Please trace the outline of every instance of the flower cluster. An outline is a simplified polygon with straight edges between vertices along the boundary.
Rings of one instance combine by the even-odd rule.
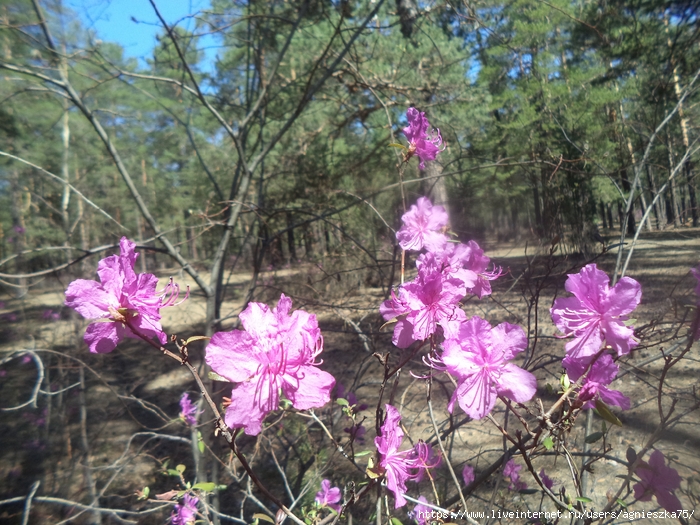
[[[375,445],[379,453],[380,460],[379,464],[385,476],[387,488],[395,494],[395,509],[403,506],[407,503],[403,495],[407,492],[406,481],[421,482],[426,470],[439,466],[441,458],[433,452],[430,446],[421,442],[417,443],[414,448],[402,451],[398,450],[402,444],[404,433],[399,424],[401,416],[396,408],[388,404],[385,407],[385,420],[381,428],[381,435],[375,438]]]
[[[282,294],[277,307],[271,310],[266,304],[252,302],[239,316],[245,330],[214,333],[206,349],[206,362],[217,374],[238,385],[232,392],[231,401],[226,411],[225,422],[231,428],[244,428],[246,434],[256,435],[261,432],[263,420],[269,412],[278,408],[281,393],[299,410],[322,407],[330,400],[330,395],[335,383],[333,376],[318,369],[316,359],[323,350],[323,339],[315,316],[299,309],[290,315],[292,300]]]
[[[522,328],[506,323],[493,327],[486,321],[476,316],[468,320],[459,303],[470,293],[481,298],[491,293],[490,281],[499,277],[500,271],[487,271],[490,260],[476,242],[450,243],[442,230],[448,225],[448,216],[443,207],[434,205],[424,196],[402,217],[403,225],[396,235],[402,249],[425,250],[415,262],[419,273],[414,280],[405,284],[380,306],[380,312],[386,320],[396,320],[392,342],[399,348],[406,348],[416,341],[423,341],[436,334],[444,336],[442,355],[432,356],[429,361],[434,368],[447,371],[458,379],[458,388],[454,393],[448,407],[451,413],[456,402],[471,417],[479,420],[491,412],[499,395],[517,402],[529,401],[536,391],[536,379],[532,374],[509,362],[527,347],[527,338]]]
[[[564,288],[575,296],[556,299],[550,311],[553,320],[558,329],[573,339],[565,345],[567,354],[562,363],[572,381],[577,381],[588,371],[579,393],[579,400],[586,402],[586,408],[593,408],[595,399],[626,409],[630,407],[630,400],[619,392],[607,388],[620,370],[609,354],[602,353],[608,347],[616,351],[618,356],[628,354],[638,343],[634,336],[634,328],[628,325],[628,316],[638,305],[641,299],[641,286],[637,281],[625,276],[611,289],[608,276],[593,264],[588,264],[579,273],[569,275]]]
[[[67,288],[65,305],[74,309],[86,319],[97,320],[87,326],[84,339],[92,353],[107,353],[112,351],[123,338],[137,338],[139,334],[150,338],[156,337],[163,345],[167,340],[160,323],[160,308],[167,306],[175,306],[185,300],[177,302],[179,295],[179,286],[171,281],[162,292],[156,292],[158,278],[152,274],[137,274],[134,270],[134,264],[138,255],[135,251],[135,243],[124,237],[120,240],[120,256],[114,255],[101,260],[98,265],[97,272],[101,282],[79,279],[72,282]]]
[[[415,154],[420,160],[419,169],[425,169],[425,161],[434,160],[439,152],[443,151],[444,147],[439,129],[432,129],[429,133],[428,130],[430,126],[424,112],[420,112],[414,108],[409,108],[407,112],[408,127],[403,128],[403,132],[409,143],[409,145],[406,156],[406,161]]]
[[[401,286],[397,294],[393,292],[390,298],[381,305],[380,312],[387,321],[396,319],[393,340],[394,345],[400,348],[406,348],[414,342],[427,339],[440,329],[446,337],[456,336],[462,322],[466,321],[466,316],[459,306],[460,301],[469,293],[482,297],[491,293],[490,281],[501,275],[498,271],[486,272],[490,260],[474,240],[466,244],[449,243],[446,235],[441,230],[449,223],[444,207],[434,205],[424,196],[402,217],[403,225],[396,235],[402,248],[414,250],[427,249],[417,260],[418,275],[414,280]]]

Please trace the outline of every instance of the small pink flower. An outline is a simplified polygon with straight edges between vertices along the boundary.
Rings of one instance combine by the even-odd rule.
[[[433,206],[429,199],[421,196],[402,217],[403,226],[396,234],[401,249],[418,251],[424,248],[429,251],[441,250],[447,242],[447,236],[441,231],[449,224],[449,217],[443,206]]]
[[[196,406],[191,401],[187,392],[186,392],[181,395],[180,403],[181,411],[179,416],[190,426],[195,426],[197,423],[197,410]]]
[[[648,463],[642,460],[635,470],[641,481],[633,486],[635,498],[641,501],[650,501],[653,493],[660,506],[670,512],[676,512],[682,509],[681,502],[674,493],[676,489],[680,488],[681,478],[676,470],[665,465],[665,458],[662,452],[655,450],[651,455]]]
[[[414,155],[418,156],[420,160],[419,169],[425,169],[425,161],[430,160],[435,160],[438,153],[444,150],[439,129],[434,128],[428,133],[429,124],[424,112],[420,112],[416,109],[412,107],[407,110],[408,127],[403,128],[403,132],[409,143],[408,151],[406,157],[407,159]]]
[[[430,519],[433,509],[432,509],[426,505],[428,503],[427,499],[423,496],[419,496],[418,501],[420,502],[414,507],[413,511],[408,512],[408,517],[413,520],[419,525],[430,525],[431,522]]]
[[[399,451],[402,444],[404,434],[399,424],[401,417],[397,409],[389,404],[385,405],[386,415],[385,420],[381,428],[381,434],[374,439],[380,458],[380,465],[384,470],[387,488],[395,494],[395,509],[403,506],[407,503],[404,495],[407,491],[406,480],[418,481],[422,478],[424,470],[436,466],[439,462],[439,456],[436,460],[427,444],[422,447]]]
[[[214,333],[206,349],[206,363],[218,374],[238,385],[232,392],[231,402],[226,411],[225,422],[231,428],[243,427],[247,435],[258,435],[262,429],[262,422],[268,413],[279,406],[280,390],[298,411],[321,407],[330,401],[330,395],[335,383],[333,376],[319,369],[316,359],[323,350],[323,340],[315,315],[299,310],[290,314],[292,301],[282,293],[277,307],[271,310],[266,304],[251,302],[239,317],[245,330]]]
[[[194,523],[196,519],[197,511],[198,498],[185,494],[181,502],[177,505],[175,507],[171,516],[171,521],[172,525],[190,525]]]
[[[341,490],[337,487],[331,487],[331,483],[329,479],[324,479],[321,484],[321,490],[316,495],[315,501],[319,506],[324,507],[326,506],[338,512],[340,512],[342,505],[339,503],[341,499]]]
[[[474,468],[469,465],[465,465],[462,472],[463,482],[464,480],[465,487],[468,486],[474,481],[475,477]]]
[[[550,477],[546,475],[546,474],[543,468],[539,473],[540,481],[541,479],[542,483],[547,489],[552,490],[553,486],[554,486],[554,482]]]
[[[609,405],[617,406],[625,410],[630,409],[630,399],[618,391],[606,388],[615,378],[619,370],[619,366],[614,363],[612,358],[608,353],[600,357],[592,366],[583,383],[578,395],[579,400],[587,402],[584,408],[589,409],[595,407],[594,401],[597,397]]]
[[[503,476],[508,479],[509,479],[510,483],[508,489],[514,491],[518,491],[523,490],[527,488],[527,484],[523,481],[521,481],[519,473],[522,468],[522,465],[517,465],[513,459],[510,459],[506,464],[503,471]]]
[[[566,344],[567,358],[574,359],[592,358],[601,348],[603,343],[615,349],[618,355],[628,354],[638,343],[634,338],[634,329],[624,323],[629,319],[627,315],[635,309],[641,300],[641,286],[636,280],[624,276],[613,288],[609,288],[609,277],[597,268],[595,264],[588,264],[578,274],[569,274],[565,287],[574,297],[560,298],[556,299],[550,311],[554,322],[558,329],[573,340]]]
[[[356,424],[343,430],[350,435],[350,440],[362,446],[365,442],[365,438],[366,430],[363,425]]]

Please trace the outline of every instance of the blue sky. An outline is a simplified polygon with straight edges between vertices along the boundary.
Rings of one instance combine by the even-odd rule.
[[[161,28],[157,17],[148,0],[67,0],[66,4],[77,14],[86,28],[94,30],[100,39],[121,44],[127,56],[139,58],[144,65],[143,59],[149,57],[156,42],[155,38]],[[172,25],[178,22],[180,26],[190,29],[194,28],[194,20],[190,19],[181,20],[188,15],[210,8],[210,0],[155,0],[156,5],[167,22]],[[200,47],[209,47],[206,53],[207,58],[212,59],[216,56],[216,50],[210,47],[215,45],[213,39],[205,37],[200,42]],[[132,17],[138,21],[134,22]]]

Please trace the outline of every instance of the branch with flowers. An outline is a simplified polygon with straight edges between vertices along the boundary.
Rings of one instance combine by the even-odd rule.
[[[396,238],[405,262],[414,257],[415,271],[403,268],[401,282],[378,308],[392,334],[393,352],[373,354],[383,371],[376,398],[374,447],[363,450],[367,404],[339,385],[323,364],[324,339],[316,314],[292,309],[292,300],[283,293],[275,306],[251,301],[239,316],[241,329],[182,339],[166,335],[161,324],[161,309],[181,307],[188,297],[172,279],[159,291],[155,275],[135,272],[135,243],[123,237],[119,254],[102,259],[97,267],[98,281],[79,279],[67,286],[65,304],[90,321],[83,340],[92,354],[112,353],[125,339],[138,339],[189,370],[214,421],[200,424],[201,408],[186,394],[179,398],[181,421],[195,430],[189,444],[203,454],[201,434],[208,427],[225,441],[232,460],[220,462],[235,473],[233,458],[266,501],[259,500],[251,488],[244,497],[263,510],[262,514],[242,507],[241,521],[291,521],[302,524],[335,523],[359,511],[368,513],[361,519],[395,523],[400,508],[415,503],[410,519],[427,524],[436,513],[453,518],[476,507],[479,486],[496,480],[493,503],[503,506],[524,501],[534,491],[543,496],[537,508],[544,509],[548,500],[559,510],[590,511],[592,501],[581,490],[581,470],[576,466],[572,434],[582,414],[594,409],[610,426],[622,423],[615,411],[631,409],[633,401],[613,386],[627,357],[642,343],[630,317],[642,300],[641,284],[627,276],[611,287],[609,277],[592,262],[569,274],[564,287],[569,295],[553,299],[549,315],[565,344],[558,389],[548,407],[538,393],[540,358],[528,333],[520,326],[506,321],[495,323],[466,311],[492,294],[492,283],[508,272],[495,266],[476,241],[458,242],[448,232],[450,217],[445,209],[422,196],[405,211]],[[605,509],[623,508],[653,499],[668,512],[678,512],[681,478],[662,451],[653,448],[664,433],[698,407],[697,403],[677,413],[676,403],[667,404],[666,383],[669,371],[686,356],[700,332],[696,311],[684,349],[667,357],[658,383],[659,426],[639,452],[627,453],[627,476]],[[352,466],[354,478],[342,486],[334,471],[320,469],[311,481],[299,476],[303,490],[288,481],[284,464],[270,450],[286,496],[273,486],[259,456],[259,447],[243,450],[263,433],[270,438],[273,427],[294,454],[305,455],[296,445],[314,442],[329,461],[336,453]],[[202,496],[218,488],[205,480],[190,480],[181,467],[165,469],[179,484],[161,497],[175,502],[170,522],[179,525],[225,517],[207,505]],[[466,424],[488,420],[504,440],[497,461],[477,469],[455,451],[455,436]],[[439,130],[432,130],[423,112],[410,108],[404,133],[409,142],[399,170],[417,156],[420,166],[435,159],[443,147]],[[408,430],[404,399],[396,393],[408,367],[416,382],[425,382],[431,435],[418,437]],[[235,385],[219,403],[218,392],[208,391],[200,369],[192,362],[192,344],[205,339],[206,378]],[[584,469],[613,451],[605,422],[603,432],[584,437],[593,444],[602,440],[602,450],[585,456]],[[572,481],[560,481],[545,470],[541,459],[553,454],[563,459]],[[297,507],[305,491],[312,495],[311,482],[318,488],[313,504]],[[366,335],[355,325],[365,348],[372,348]],[[438,388],[450,399],[441,407]],[[539,489],[529,489],[527,477],[532,477]],[[313,431],[321,429],[323,438],[312,438]],[[438,420],[440,412],[449,414],[447,421]],[[327,408],[335,398],[337,409]],[[455,424],[454,416],[467,417]]]

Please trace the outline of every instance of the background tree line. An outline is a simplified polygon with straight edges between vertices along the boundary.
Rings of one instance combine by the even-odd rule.
[[[212,1],[211,9],[194,15],[194,30],[166,26],[145,65],[124,56],[119,45],[100,41],[60,1],[4,0],[0,4],[1,47],[0,164],[0,247],[4,274],[40,272],[126,235],[161,249],[141,264],[178,264],[193,274],[210,269],[212,279],[194,278],[210,300],[209,324],[220,318],[221,281],[231,267],[260,269],[344,254],[343,271],[372,267],[372,273],[388,279],[393,227],[402,211],[396,164],[402,159],[387,146],[400,141],[406,108],[416,106],[440,129],[448,147],[438,164],[422,172],[408,166],[405,179],[427,178],[423,184],[405,184],[408,202],[426,191],[450,206],[456,231],[481,238],[535,236],[546,241],[559,235],[573,252],[591,250],[601,228],[620,228],[624,222],[632,233],[647,206],[651,212],[642,227],[648,230],[699,223],[695,189],[696,93],[689,86],[699,66],[697,14],[691,2],[490,1],[417,4],[412,1]],[[211,34],[219,45],[215,64],[207,63],[199,40]],[[653,133],[675,107],[675,112],[658,134]],[[632,192],[629,214],[624,204]]]

